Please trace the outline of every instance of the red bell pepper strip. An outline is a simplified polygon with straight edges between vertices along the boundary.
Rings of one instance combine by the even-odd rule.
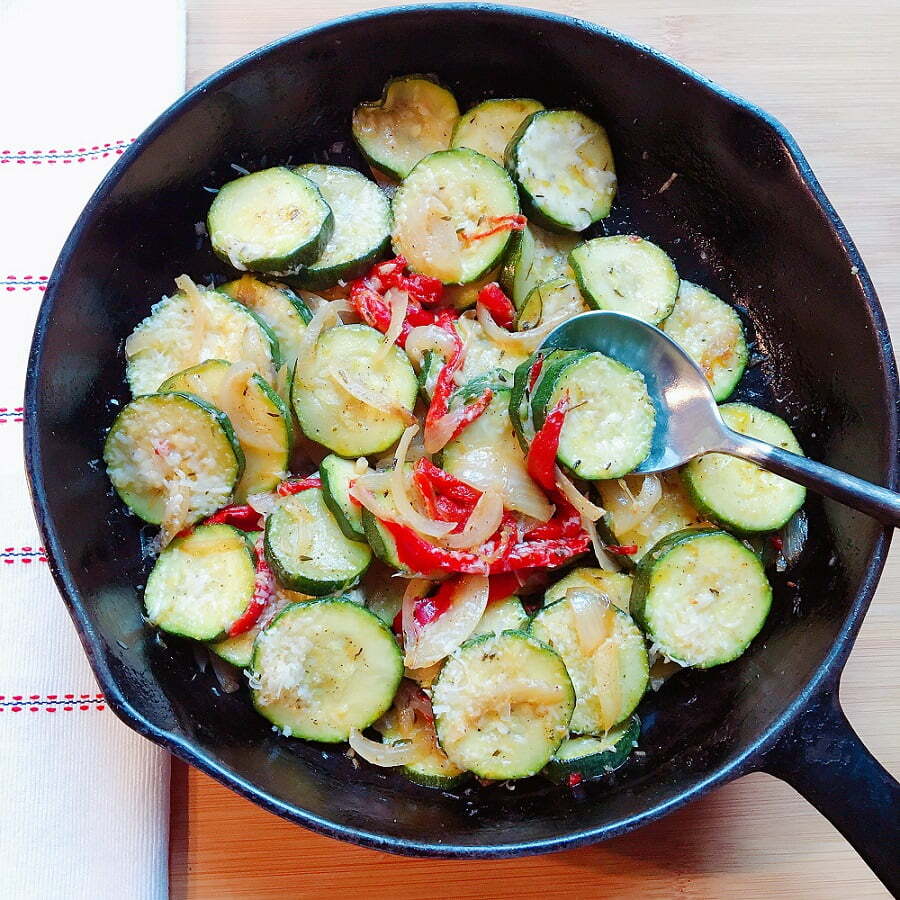
[[[635,555],[638,551],[638,544],[631,544],[629,545],[608,545],[604,548],[611,553],[618,555],[627,555],[625,556]]]
[[[524,215],[516,214],[505,215],[489,217],[487,220],[491,227],[484,231],[480,232],[463,232],[461,235],[463,241],[469,243],[486,238],[505,231],[524,230],[527,224],[527,220]]]
[[[555,475],[556,461],[561,432],[569,405],[569,397],[566,393],[547,416],[543,425],[534,438],[527,454],[527,468],[530,475],[544,490],[555,496],[558,494]]]
[[[259,529],[261,514],[248,505],[228,505],[202,521],[204,525],[227,524],[244,531],[254,531]]]
[[[490,313],[497,324],[504,328],[508,328],[513,322],[515,318],[515,310],[512,303],[503,291],[497,282],[491,282],[482,288],[477,297],[477,302],[485,307]]]
[[[418,599],[413,607],[413,617],[416,624],[421,627],[430,624],[442,616],[449,608],[452,602],[454,592],[458,585],[458,579],[449,579],[440,585],[436,593],[431,596]]]
[[[274,576],[269,567],[264,555],[262,537],[257,540],[255,549],[256,557],[256,576],[252,598],[246,610],[228,629],[228,637],[235,637],[248,631],[257,623],[260,617],[274,596],[276,585]]]
[[[482,492],[478,489],[461,480],[430,462],[426,457],[418,460],[414,467],[414,473],[419,474],[428,479],[438,492],[446,496],[465,504],[468,504],[471,510],[481,497]]]
[[[533,364],[529,372],[529,379],[528,390],[530,394],[533,391],[544,365],[545,357],[539,355]]]
[[[461,529],[481,496],[481,492],[439,468],[423,457],[414,466],[412,478],[414,484],[423,498],[429,517],[442,521],[459,523]]]
[[[489,578],[489,587],[488,604],[504,599],[516,593],[521,586],[520,580],[514,572],[500,574],[494,575]]]
[[[322,483],[319,475],[299,478],[291,478],[283,480],[276,489],[279,496],[287,496],[296,494],[314,488],[320,488]]]
[[[453,376],[462,363],[463,345],[461,338],[454,325],[455,319],[454,314],[448,311],[442,311],[438,316],[436,324],[450,335],[453,341],[453,349],[438,374],[434,387],[430,405],[426,414],[425,425],[426,430],[448,412],[449,398],[455,387]]]

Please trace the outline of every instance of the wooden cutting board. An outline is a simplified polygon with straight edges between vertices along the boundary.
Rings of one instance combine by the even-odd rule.
[[[175,762],[172,782],[171,891],[173,898],[275,897],[518,898],[566,894],[570,897],[827,898],[846,900],[888,895],[833,827],[787,786],[765,775],[751,775],[638,832],[591,848],[526,859],[485,862],[408,860],[354,847],[312,834],[260,810],[196,771]],[[792,131],[863,254],[891,324],[895,342],[900,342],[900,61],[900,4],[895,0],[755,0],[630,0],[616,4],[594,0],[535,0],[547,9],[591,20],[657,48],[773,113]],[[866,743],[894,774],[900,774],[900,685],[894,659],[900,640],[900,551],[895,550],[844,674],[842,696],[847,715]],[[251,49],[303,27],[380,4],[338,0],[188,0],[188,86]]]

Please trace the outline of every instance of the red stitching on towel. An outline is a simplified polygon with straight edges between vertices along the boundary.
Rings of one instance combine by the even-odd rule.
[[[8,698],[4,695],[0,695],[0,714],[5,710],[13,712],[30,711],[28,712],[86,711],[92,709],[102,711],[106,708],[104,694],[97,693],[93,696],[86,694],[81,694],[81,702],[77,705],[66,703],[60,704],[58,694],[48,695],[28,695],[27,699],[24,695],[13,695]],[[63,694],[64,701],[72,700],[75,694]]]
[[[45,548],[42,547],[34,548],[27,546],[17,548],[13,547],[6,547],[0,550],[0,559],[5,564],[12,565],[18,562],[25,564],[30,564],[35,561],[46,563],[47,560]]]
[[[134,138],[99,145],[60,150],[55,149],[43,150],[14,150],[10,149],[0,150],[0,164],[9,164],[14,163],[22,165],[30,163],[36,165],[57,163],[70,164],[74,161],[80,163],[90,160],[107,158],[111,155],[121,155]]]
[[[46,289],[48,280],[48,275],[33,276],[29,275],[18,276],[14,274],[10,274],[0,280],[0,287],[4,287],[7,292],[21,291],[28,292],[32,290],[36,290],[43,293]]]

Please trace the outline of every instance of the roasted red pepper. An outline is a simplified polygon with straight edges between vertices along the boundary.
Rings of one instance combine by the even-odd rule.
[[[489,587],[488,604],[504,599],[516,593],[521,586],[521,582],[514,572],[500,574],[494,575],[489,578]]]
[[[583,776],[580,773],[574,772],[567,775],[567,785],[571,788],[575,788],[582,784],[583,780]]]
[[[256,578],[252,598],[246,610],[228,629],[228,637],[235,637],[248,631],[257,623],[260,617],[274,596],[276,585],[274,576],[269,567],[264,555],[262,536],[256,542],[255,552],[257,561],[256,566]]]
[[[631,544],[629,545],[608,545],[604,548],[611,553],[618,555],[627,555],[625,556],[635,555],[638,551],[638,544]]]
[[[408,298],[407,309],[401,333],[397,340],[399,346],[404,346],[406,337],[413,326],[432,324],[435,320],[435,314],[423,308],[440,302],[443,296],[443,284],[437,279],[415,273],[405,274],[406,261],[402,256],[374,265],[366,275],[349,283],[349,299],[362,319],[369,325],[384,333],[388,330],[391,318],[390,304],[384,299],[385,292],[391,288],[404,291]]]
[[[415,623],[419,626],[425,626],[433,622],[445,613],[452,603],[453,594],[458,585],[458,579],[449,579],[440,585],[436,593],[431,596],[422,598],[416,601],[413,610],[413,616]]]
[[[244,531],[254,531],[259,529],[261,516],[255,509],[248,505],[228,505],[202,521],[204,525],[221,524],[227,524]]]
[[[449,398],[455,387],[453,376],[462,363],[463,343],[455,327],[455,316],[449,311],[444,310],[437,316],[436,325],[451,336],[453,343],[453,349],[438,374],[433,390],[431,402],[426,415],[425,424],[426,430],[448,412]]]
[[[556,497],[557,493],[555,472],[557,455],[561,432],[569,405],[568,395],[566,393],[547,416],[543,425],[536,434],[530,446],[527,458],[527,466],[530,476],[545,490]]]
[[[545,357],[539,355],[533,364],[529,372],[529,382],[528,387],[529,393],[533,391],[544,365]]]
[[[423,457],[414,466],[412,480],[423,499],[429,517],[443,521],[459,523],[461,529],[481,496],[481,492],[439,468]]]
[[[287,496],[295,494],[311,489],[321,487],[321,478],[318,476],[307,476],[309,477],[292,478],[286,479],[279,484],[276,490],[279,496]]]
[[[528,222],[524,215],[516,214],[505,215],[488,217],[487,221],[488,227],[485,231],[463,232],[461,236],[464,241],[469,243],[486,238],[505,231],[524,230]]]
[[[515,310],[513,304],[503,291],[497,282],[491,282],[483,287],[478,294],[477,302],[485,307],[499,326],[506,328],[515,320]]]

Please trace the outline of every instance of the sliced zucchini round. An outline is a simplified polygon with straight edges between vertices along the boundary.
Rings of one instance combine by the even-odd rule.
[[[608,480],[599,483],[602,505],[607,512],[602,523],[610,538],[610,543],[618,545],[637,545],[637,551],[634,555],[617,557],[622,564],[632,568],[651,547],[664,537],[674,532],[702,523],[704,519],[691,501],[677,472],[670,472],[650,477],[660,478],[662,492],[659,501],[647,512],[643,513],[638,521],[634,523],[632,512],[634,501],[640,494],[644,476],[634,475],[626,476],[624,480]]]
[[[599,568],[579,567],[572,570],[564,577],[548,588],[544,595],[544,607],[548,606],[564,598],[568,590],[574,588],[584,588],[595,591],[607,597],[618,609],[628,613],[632,582],[631,575],[607,571]]]
[[[461,285],[446,285],[443,294],[443,303],[458,310],[464,310],[472,308],[476,305],[481,290],[487,285],[498,280],[500,267],[498,266],[473,282]]]
[[[242,533],[229,525],[217,524],[197,527],[186,536],[175,539],[162,551],[147,580],[144,601],[147,618],[165,631],[202,641],[214,640],[222,636],[231,624],[245,612],[253,596],[255,581],[255,562],[250,545]]]
[[[524,98],[513,99],[492,99],[482,102],[460,116],[453,130],[450,144],[452,148],[465,147],[476,151],[502,165],[504,164],[506,148],[519,127],[526,118],[536,111],[544,109],[543,104],[535,100]]]
[[[364,594],[366,607],[390,628],[400,609],[407,582],[402,579],[393,577],[393,570],[383,565],[379,560],[375,560],[367,571],[360,585]]]
[[[551,233],[530,222],[524,230],[517,231],[511,236],[509,246],[500,275],[500,283],[518,310],[530,293],[538,284],[559,277],[575,278],[569,263],[569,254],[579,242],[579,237],[570,233],[560,234]]]
[[[265,537],[265,556],[277,579],[286,588],[315,596],[324,596],[353,587],[369,566],[372,555],[368,544],[348,540],[341,531],[325,503],[321,489],[314,488],[280,499],[266,520]]]
[[[553,321],[561,322],[578,314],[587,311],[588,307],[574,280],[561,276],[538,285],[530,292],[518,311],[516,319],[516,330],[521,331],[537,328],[546,322]]]
[[[449,759],[461,768],[470,770],[482,778],[503,780],[529,777],[542,769],[566,736],[575,703],[575,695],[569,675],[560,656],[547,645],[522,632],[506,631],[497,635],[488,634],[469,640],[447,659],[432,687],[432,701],[438,738]]]
[[[493,384],[493,397],[486,410],[444,447],[441,462],[444,469],[461,480],[481,490],[492,488],[500,492],[506,509],[534,515],[536,509],[548,506],[545,496],[528,474],[524,453],[515,438],[509,415],[510,391],[508,387]],[[451,401],[451,408],[466,401],[466,394],[462,392]],[[469,393],[474,396],[481,393],[484,387],[470,382]]]
[[[527,452],[535,433],[531,407],[532,396],[534,392],[531,387],[532,368],[540,361],[541,367],[534,389],[536,389],[545,371],[550,370],[553,363],[572,354],[574,351],[559,350],[547,351],[538,350],[515,368],[510,398],[509,414],[514,431],[522,449]]]
[[[223,284],[219,290],[253,310],[277,336],[281,354],[282,363],[292,370],[297,361],[301,339],[312,314],[305,301],[284,285],[267,284],[246,273],[242,278]]]
[[[453,94],[428,77],[420,75],[409,75],[387,81],[380,101],[361,104],[354,109],[352,120],[353,137],[367,161],[386,175],[399,180],[405,178],[419,161],[429,154],[449,147],[451,135],[460,111]]]
[[[803,504],[806,494],[804,487],[760,468],[752,463],[722,454],[708,454],[689,463],[682,471],[685,484],[694,503],[706,516],[724,526],[743,534],[774,531],[782,527]],[[790,427],[778,416],[743,403],[721,405],[720,411],[725,423],[735,431],[755,437],[799,455],[804,454]]]
[[[362,522],[361,506],[350,499],[349,491],[351,483],[358,476],[355,462],[330,454],[319,464],[319,473],[322,484],[323,498],[341,530],[347,538],[353,541],[366,540]]]
[[[747,365],[748,350],[740,317],[734,309],[708,290],[681,279],[678,295],[673,311],[662,324],[661,328],[685,350],[704,372],[716,400],[723,401],[734,391]]]
[[[403,772],[412,781],[423,786],[447,790],[454,789],[463,779],[465,771],[450,761],[439,745],[433,722],[424,721],[421,716],[416,715],[411,723],[401,726],[398,713],[395,706],[385,714],[374,726],[382,734],[382,741],[389,745],[398,744],[415,747],[415,759],[403,766]]]
[[[211,514],[229,501],[244,467],[243,454],[226,415],[196,397],[184,394],[170,393],[139,397],[124,407],[114,421],[105,441],[103,455],[110,480],[121,499],[140,518],[152,524],[164,524],[169,536]]]
[[[244,471],[234,491],[235,501],[244,503],[251,494],[272,491],[286,475],[293,442],[293,426],[289,410],[282,399],[266,381],[247,366],[234,366],[222,360],[210,360],[173,376],[161,385],[160,392],[186,392],[197,396],[221,410],[227,415],[240,444],[245,458]]]
[[[590,480],[618,478],[639,466],[649,453],[655,425],[655,413],[642,375],[598,352],[572,355],[553,364],[537,386],[533,402],[535,426],[540,428],[546,415],[567,394],[570,403],[561,432],[558,450],[558,460],[578,477]]]
[[[517,596],[511,596],[506,598],[489,603],[471,637],[492,633],[497,634],[507,630],[520,631],[526,630],[529,621],[529,617]]]
[[[570,731],[581,734],[602,734],[631,715],[645,693],[649,678],[649,662],[643,635],[628,614],[590,589],[568,588],[562,599],[539,610],[531,622],[529,633],[555,649],[561,656],[574,685],[577,701],[570,725]],[[575,594],[580,591],[590,604],[586,611],[578,614],[575,604]],[[594,619],[596,623],[590,628],[580,628],[581,616]]]
[[[215,196],[207,216],[207,228],[214,253],[240,271],[254,270],[274,274],[290,274],[299,266],[316,259],[328,242],[333,228],[333,216],[330,208],[313,182],[285,167],[279,166],[244,175],[224,185]]]
[[[323,333],[317,341],[315,360],[300,361],[292,386],[292,403],[304,435],[341,456],[354,458],[382,452],[399,439],[406,426],[406,419],[396,408],[413,409],[419,384],[405,351],[395,345],[382,354],[383,334],[365,325],[348,325],[333,328]],[[376,409],[354,396],[344,386],[348,379],[361,383],[370,393],[384,398],[385,409]]]
[[[342,598],[326,598],[288,605],[257,638],[254,649],[250,683],[253,703],[258,712],[289,736],[330,743],[347,741],[351,730],[367,728],[389,708],[403,675],[402,653],[393,635],[373,614],[357,604]]]
[[[392,201],[394,223],[393,244],[395,252],[406,259],[411,269],[450,284],[466,284],[480,278],[498,265],[509,241],[510,231],[506,229],[484,237],[502,218],[519,214],[519,205],[515,187],[503,167],[473,150],[459,148],[434,153],[422,160],[400,185]]]
[[[355,170],[344,167],[308,163],[294,170],[316,184],[334,216],[334,227],[330,238],[316,260],[303,268],[295,276],[300,285],[310,290],[320,290],[334,286],[340,281],[349,281],[362,275],[377,261],[386,255],[390,247],[391,217],[390,205],[386,196],[378,186]]]
[[[673,262],[663,250],[651,242],[635,235],[618,235],[595,238],[576,247],[570,254],[570,262],[583,295],[594,308],[626,313],[653,324],[661,323],[672,311],[678,292],[679,278]]]
[[[587,779],[602,777],[619,768],[624,764],[636,746],[640,735],[641,725],[637,716],[633,716],[601,736],[583,736],[567,738],[544,769],[544,774],[555,782],[564,783],[572,774]]]
[[[366,539],[374,555],[382,562],[391,568],[406,574],[410,574],[405,565],[400,561],[395,541],[391,533],[371,511],[364,507],[361,510],[363,527]],[[384,504],[385,508],[393,511],[394,507],[390,491],[386,489],[374,492],[379,502]],[[407,463],[407,472],[411,474],[412,466]]]
[[[732,535],[716,529],[687,529],[664,538],[645,555],[637,567],[631,600],[632,613],[663,654],[684,666],[707,668],[726,663],[739,657],[762,628],[771,606],[772,592],[761,563],[757,556]]]
[[[543,226],[555,231],[585,231],[592,223],[608,216],[616,191],[616,178],[612,153],[606,132],[601,126],[580,112],[569,110],[544,110],[533,113],[521,125],[506,150],[506,165],[519,188],[526,214]]]
[[[179,282],[186,283],[190,290],[178,292],[154,305],[149,316],[138,325],[126,341],[126,377],[134,396],[156,392],[164,381],[177,373],[210,359],[220,359],[235,363],[247,363],[266,379],[271,380],[280,362],[278,340],[257,315],[241,303],[218,291],[204,289],[180,278]]]

